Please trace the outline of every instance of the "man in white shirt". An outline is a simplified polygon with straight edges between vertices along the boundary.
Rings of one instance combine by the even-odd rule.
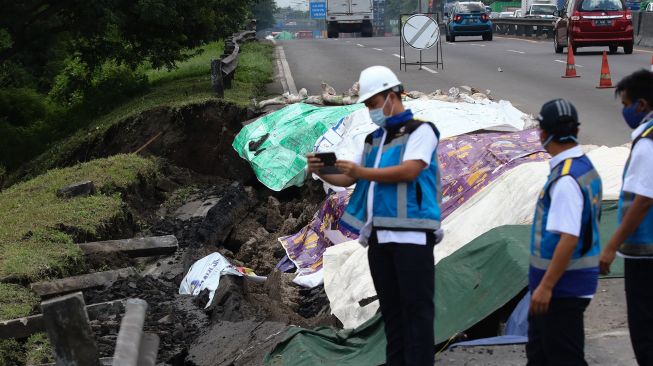
[[[624,181],[619,203],[619,226],[602,253],[600,263],[602,273],[608,274],[616,253],[625,258],[625,284],[630,335],[633,348],[639,365],[653,365],[653,288],[650,283],[653,278],[653,72],[643,70],[636,72],[620,81],[616,90],[622,101],[624,121],[634,130],[632,137],[633,141],[631,154],[624,170]]]
[[[597,288],[598,276],[598,257],[600,250],[598,226],[601,211],[602,187],[600,176],[589,159],[584,154],[577,141],[578,129],[578,115],[573,105],[566,100],[558,99],[544,104],[538,118],[543,146],[552,157],[550,161],[551,172],[539,197],[533,224],[529,273],[529,288],[531,292],[528,339],[526,350],[529,366],[587,365],[584,356],[584,333],[583,314]]]
[[[411,111],[404,108],[401,97],[403,87],[393,72],[386,67],[374,66],[362,71],[360,79],[360,101],[368,107],[372,121],[380,128],[367,136],[362,154],[353,161],[337,161],[336,166],[343,174],[320,174],[323,163],[313,155],[308,155],[309,171],[317,174],[325,181],[333,185],[346,187],[357,184],[340,224],[360,234],[359,243],[369,246],[368,259],[384,322],[387,342],[386,365],[432,366],[434,361],[434,266],[433,247],[442,237],[440,226],[440,180],[436,152],[439,135],[437,128],[431,123],[415,120]]]

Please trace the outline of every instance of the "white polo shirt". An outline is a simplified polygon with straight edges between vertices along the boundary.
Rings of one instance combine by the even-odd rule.
[[[425,169],[430,165],[432,156],[438,145],[438,139],[430,126],[426,125],[422,125],[415,130],[410,136],[407,142],[403,158],[403,161],[420,160],[426,164]],[[418,231],[399,231],[379,230],[377,233],[378,243],[402,243],[423,245],[427,244],[426,233]],[[367,208],[367,221],[360,231],[359,241],[366,244],[372,232],[372,222],[373,214],[374,194],[373,194],[376,182],[372,181],[368,189]],[[361,166],[363,163],[363,157],[362,152],[353,160]],[[378,168],[380,161],[380,153],[378,158],[376,159],[374,168]],[[387,133],[384,129],[384,136],[381,144],[385,143]]]
[[[582,224],[582,215],[584,204],[584,198],[579,185],[573,177],[569,176],[563,176],[553,183],[550,189],[551,203],[547,222],[546,231],[562,234],[563,233],[579,237],[581,232]],[[552,158],[549,163],[552,170],[567,159],[582,157],[584,154],[580,145],[576,147],[566,150]],[[593,294],[586,296],[580,296],[580,298],[593,298]]]
[[[583,195],[579,185],[573,177],[569,176],[563,176],[553,183],[549,191],[551,198],[551,204],[548,216],[546,231],[553,232],[559,234],[563,233],[579,237],[581,233],[583,204]],[[567,159],[582,157],[584,154],[580,145],[566,150],[552,158],[549,163],[552,170]]]
[[[632,193],[650,198],[653,198],[653,141],[649,139],[641,139],[634,145],[632,149],[629,168],[624,178],[623,191]],[[634,130],[631,136],[633,141],[644,132],[647,124],[651,119],[650,114],[638,128]],[[618,255],[624,258],[635,259],[653,259],[653,256],[640,256],[636,257],[623,255],[618,251]]]

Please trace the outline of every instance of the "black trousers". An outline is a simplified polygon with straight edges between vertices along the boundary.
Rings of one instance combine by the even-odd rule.
[[[587,366],[584,356],[584,321],[583,317],[585,310],[590,303],[590,299],[576,298],[552,298],[546,314],[529,317],[528,342],[526,346],[527,366]]]
[[[434,342],[434,318],[435,312],[434,299],[434,260],[433,256],[434,238],[429,235],[428,244],[424,245],[388,243],[378,244],[376,233],[372,233],[369,243],[368,258],[372,277],[379,300],[381,313],[384,321],[387,342],[386,355],[386,365],[391,366],[433,366],[435,349]]]
[[[653,365],[653,286],[650,284],[653,279],[653,259],[625,259],[625,266],[624,270],[626,298],[627,302],[628,323],[629,327],[631,341],[637,361],[640,366],[649,366]]]

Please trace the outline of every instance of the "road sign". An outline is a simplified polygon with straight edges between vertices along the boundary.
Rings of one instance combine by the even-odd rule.
[[[326,2],[313,1],[311,2],[310,3],[310,15],[311,19],[325,19],[326,17]]]
[[[428,49],[435,45],[438,41],[440,36],[440,30],[435,20],[426,15],[421,14],[417,14],[408,18],[404,24],[402,30],[403,40],[410,46],[419,50]]]

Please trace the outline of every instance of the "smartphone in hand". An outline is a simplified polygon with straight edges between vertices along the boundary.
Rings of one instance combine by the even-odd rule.
[[[315,157],[320,159],[324,165],[324,167],[320,169],[319,173],[324,175],[333,174],[343,174],[340,170],[335,167],[335,164],[337,160],[336,154],[333,152],[325,152],[323,153],[315,153]]]

